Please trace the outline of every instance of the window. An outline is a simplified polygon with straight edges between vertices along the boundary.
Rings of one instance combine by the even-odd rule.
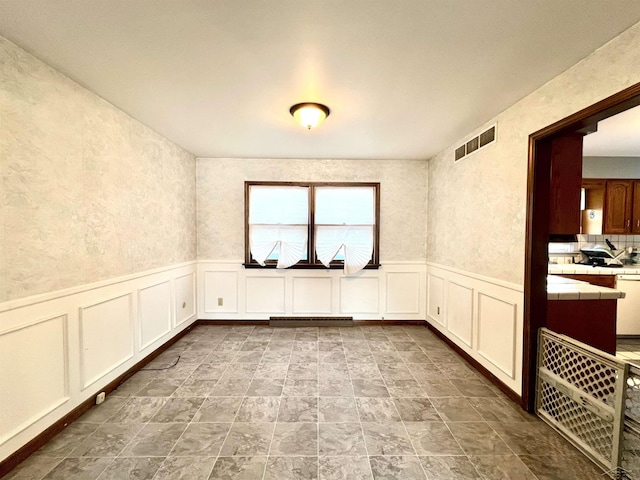
[[[295,266],[305,268],[344,268],[346,274],[352,274],[364,268],[377,268],[379,260],[379,183],[293,183],[271,182],[245,182],[245,266],[262,266],[284,268]]]

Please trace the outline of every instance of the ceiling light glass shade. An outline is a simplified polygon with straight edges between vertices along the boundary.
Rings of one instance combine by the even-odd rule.
[[[316,103],[307,102],[305,103],[301,103],[291,106],[290,111],[291,115],[296,119],[296,121],[309,130],[323,122],[330,113],[330,111],[328,107],[324,105]]]

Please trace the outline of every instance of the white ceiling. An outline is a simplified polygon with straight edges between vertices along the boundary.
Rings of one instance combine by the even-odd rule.
[[[618,157],[640,157],[640,107],[635,107],[599,122],[597,132],[588,135],[584,137],[583,146],[583,152],[584,156]]]
[[[0,34],[22,47],[199,157],[350,158],[425,159],[444,149],[640,20],[640,1],[629,0],[134,0],[0,0]],[[309,132],[293,122],[288,107],[302,101],[320,101],[333,111],[324,124]]]

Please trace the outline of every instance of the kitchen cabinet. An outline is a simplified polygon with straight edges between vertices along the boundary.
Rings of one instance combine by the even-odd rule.
[[[586,234],[601,235],[603,232],[603,217],[606,186],[606,180],[590,179],[582,179],[582,187],[584,191],[584,210],[582,211],[581,228],[581,233]]]
[[[547,302],[547,321],[546,325],[549,329],[561,334],[566,335],[615,356],[616,348],[616,322],[617,300],[613,299],[606,300],[551,300]]]
[[[634,183],[633,202],[632,225],[632,234],[640,234],[640,181],[636,180]]]
[[[562,277],[576,280],[589,283],[589,284],[604,287],[615,289],[616,287],[616,275],[606,275],[584,274],[555,274],[558,276]]]
[[[581,225],[581,234],[640,234],[640,179],[582,179],[582,187],[585,192],[586,203],[582,212]]]
[[[627,234],[631,233],[631,222],[633,214],[634,200],[633,201],[634,187],[634,180],[607,180],[606,184],[604,226],[604,234]]]
[[[551,170],[550,183],[549,234],[575,234],[580,233],[580,224],[581,218],[580,203],[582,176],[582,156],[583,134],[579,133],[570,133],[553,138],[548,146],[549,150]]]

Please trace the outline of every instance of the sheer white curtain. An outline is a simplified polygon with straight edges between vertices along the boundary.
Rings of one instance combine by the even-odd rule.
[[[252,185],[249,192],[249,235],[251,255],[262,267],[274,250],[278,250],[277,268],[287,268],[295,264],[303,258],[307,250],[308,234],[308,188],[292,186],[264,186]]]
[[[356,273],[365,267],[372,258],[375,220],[375,191],[373,187],[317,187],[315,191],[315,237],[317,258],[327,267],[340,251],[344,251],[344,272],[348,275]]]

